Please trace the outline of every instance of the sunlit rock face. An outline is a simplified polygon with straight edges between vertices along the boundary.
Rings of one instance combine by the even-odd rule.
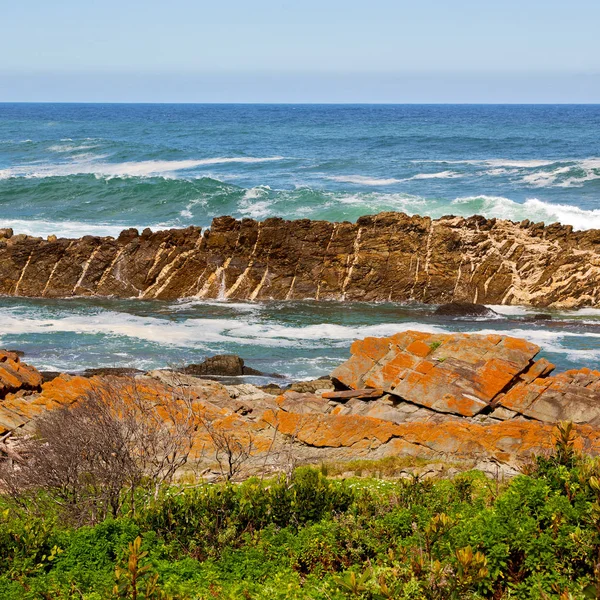
[[[301,220],[291,221],[273,218],[260,222],[249,219],[217,218],[205,232],[195,227],[154,232],[125,229],[117,239],[87,236],[73,240],[12,235],[0,239],[0,295],[36,297],[104,296],[172,299],[193,297],[211,299],[262,300],[330,299],[352,301],[389,301],[435,303],[459,302],[563,307],[600,306],[600,231],[574,232],[570,226],[517,223],[497,219],[447,217],[436,220],[399,213],[383,213],[360,218],[356,223]]]
[[[0,352],[0,382],[7,390],[0,402],[0,436],[11,433],[14,440],[35,430],[35,419],[45,413],[84,400],[91,393],[108,393],[107,401],[133,389],[136,397],[159,408],[167,398],[181,403],[199,420],[194,435],[195,461],[212,461],[214,453],[212,427],[235,440],[252,441],[252,462],[257,469],[268,463],[275,469],[282,467],[275,461],[291,454],[299,461],[374,459],[395,456],[415,457],[466,466],[488,462],[506,474],[514,474],[532,455],[546,452],[553,445],[556,422],[573,421],[579,449],[600,455],[600,372],[584,368],[554,374],[554,366],[546,360],[537,358],[539,347],[524,340],[500,335],[436,334],[408,331],[385,338],[367,338],[353,343],[350,358],[333,372],[331,379],[317,380],[284,390],[270,391],[249,384],[227,385],[167,369],[132,375],[95,375],[91,377],[61,375],[43,383],[40,374],[12,353]]]

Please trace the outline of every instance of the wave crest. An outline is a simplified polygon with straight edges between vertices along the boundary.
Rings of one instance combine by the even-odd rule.
[[[210,166],[235,163],[251,164],[284,160],[283,156],[261,157],[220,157],[191,160],[157,160],[137,161],[117,163],[100,162],[106,156],[95,156],[89,159],[62,163],[41,165],[35,164],[17,166],[0,170],[0,179],[6,179],[22,177],[29,178],[47,178],[89,174],[104,177],[148,177],[165,176],[180,171],[184,171],[204,166]]]

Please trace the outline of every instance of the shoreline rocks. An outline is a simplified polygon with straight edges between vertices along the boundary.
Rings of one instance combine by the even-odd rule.
[[[440,305],[433,311],[433,316],[454,317],[491,317],[498,316],[498,313],[484,305],[471,303],[459,302],[453,302]]]
[[[522,339],[502,335],[436,334],[407,331],[385,338],[366,338],[353,343],[349,360],[333,371],[331,378],[295,383],[285,389],[276,386],[258,387],[248,383],[227,384],[177,370],[161,369],[147,373],[98,372],[89,377],[62,374],[45,383],[36,369],[19,361],[18,355],[0,351],[0,382],[13,381],[0,400],[0,435],[33,431],[37,415],[76,402],[93,390],[108,384],[111,390],[137,385],[151,402],[166,396],[187,398],[195,413],[238,440],[252,439],[256,465],[290,453],[300,462],[338,461],[406,456],[466,465],[493,462],[501,472],[511,475],[533,454],[543,452],[552,446],[555,423],[566,419],[575,423],[579,446],[587,452],[600,455],[600,371],[585,369],[554,373],[554,366],[538,354],[541,348]],[[194,444],[199,462],[210,460],[211,437],[205,427],[199,426]],[[222,356],[211,362],[243,369],[242,359]]]
[[[55,298],[83,296],[172,300],[188,298],[259,301],[280,300],[390,301],[435,304],[458,303],[481,304],[506,304],[569,308],[600,305],[600,230],[575,231],[569,226],[520,223],[476,216],[467,218],[449,216],[438,219],[388,212],[359,218],[356,223],[301,220],[294,221],[272,218],[259,222],[251,219],[215,218],[210,228],[204,231],[197,227],[159,231],[127,229],[116,238],[87,236],[77,239],[37,238],[0,229],[0,295]]]
[[[228,377],[257,376],[273,378],[282,378],[282,376],[277,374],[268,374],[252,368],[245,365],[245,360],[236,355],[230,354],[216,355],[206,358],[202,363],[196,364],[191,364],[177,370],[181,373],[198,377]]]

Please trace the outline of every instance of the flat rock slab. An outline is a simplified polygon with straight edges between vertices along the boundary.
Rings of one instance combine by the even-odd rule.
[[[354,398],[361,399],[377,399],[384,395],[383,389],[363,388],[365,389],[325,392],[321,396],[326,399],[342,401]]]
[[[467,417],[476,415],[491,405],[496,397],[510,386],[521,373],[530,371],[535,364],[533,359],[541,348],[524,340],[501,335],[435,334],[412,331],[406,331],[387,338],[368,338],[355,342],[351,347],[352,357],[332,373],[332,378],[352,389],[379,388],[413,403],[444,413],[452,413]],[[548,370],[546,364],[542,370]]]
[[[584,368],[577,370],[570,370],[553,376],[536,378],[532,381],[522,381],[510,389],[504,396],[499,399],[499,404],[508,409],[537,420],[549,423],[555,423],[561,421],[571,421],[575,423],[585,423],[595,426],[600,426],[600,371]]]

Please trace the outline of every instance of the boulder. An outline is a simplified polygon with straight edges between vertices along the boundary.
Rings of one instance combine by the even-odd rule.
[[[552,314],[548,313],[535,313],[533,314],[527,315],[522,318],[524,319],[522,320],[531,322],[544,321],[552,320],[553,318]]]
[[[220,376],[240,376],[244,374],[244,361],[239,356],[233,355],[217,355],[207,358],[204,362],[197,364],[191,364],[181,369],[182,373],[199,377],[207,375]]]
[[[452,302],[451,303],[443,304],[439,306],[435,309],[433,314],[436,316],[457,317],[489,317],[498,316],[498,313],[484,305],[474,303]]]
[[[534,367],[533,359],[539,351],[539,347],[524,340],[500,335],[434,334],[412,331],[408,331],[386,338],[368,338],[353,343],[351,347],[351,358],[332,372],[332,378],[349,388],[356,390],[367,387],[378,388],[416,404],[444,413],[452,413],[467,417],[471,417],[491,407],[494,399],[509,386],[518,375]],[[542,371],[548,367],[545,361],[542,365]]]
[[[333,390],[334,386],[330,378],[326,377],[315,380],[295,382],[290,385],[288,389],[294,391],[302,393],[316,393],[325,390]]]
[[[0,398],[4,398],[9,393],[14,393],[23,390],[35,390],[39,389],[42,383],[42,375],[33,367],[21,362],[19,353],[11,351],[0,351]]]
[[[183,373],[197,377],[212,376],[225,377],[248,376],[282,377],[280,375],[274,374],[266,374],[252,368],[246,366],[244,361],[241,357],[231,354],[225,354],[223,355],[217,355],[207,358],[204,362],[197,364],[191,364],[179,370]]]

